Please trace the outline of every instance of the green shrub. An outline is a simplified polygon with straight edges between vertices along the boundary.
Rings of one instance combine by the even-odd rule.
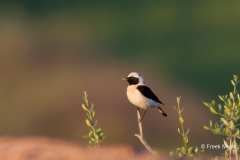
[[[89,109],[89,105],[87,97],[88,97],[87,92],[84,92],[84,94],[83,98],[86,104],[87,105],[83,104],[82,103],[82,107],[86,112],[88,119],[86,119],[86,125],[90,127],[90,131],[85,134],[84,138],[89,138],[88,147],[92,149],[96,149],[100,148],[100,142],[102,142],[105,138],[105,134],[101,129],[101,128],[96,129],[96,126],[98,122],[97,119],[93,120],[94,115],[95,117],[94,104],[92,103],[90,108]]]
[[[180,101],[181,97],[177,97],[177,102],[178,106],[177,109],[174,105],[174,108],[177,112],[179,116],[179,120],[181,127],[181,129],[178,128],[178,133],[182,136],[183,140],[183,146],[179,148],[176,148],[176,152],[175,156],[174,154],[171,150],[170,155],[172,158],[173,159],[181,159],[185,158],[197,160],[198,158],[198,154],[204,152],[204,150],[199,150],[198,147],[194,146],[187,146],[188,140],[189,128],[185,133],[184,126],[184,120],[182,116],[182,113],[184,109],[184,106],[182,109],[180,106]]]
[[[239,146],[237,143],[236,138],[240,139],[240,133],[239,128],[237,128],[240,124],[238,121],[240,117],[240,98],[237,89],[237,84],[239,83],[237,75],[233,75],[233,80],[231,80],[231,82],[233,86],[233,91],[228,94],[230,95],[225,95],[219,96],[219,98],[222,102],[222,104],[218,104],[217,110],[215,106],[215,101],[213,100],[209,103],[204,102],[205,105],[209,108],[211,113],[221,116],[219,122],[215,122],[214,125],[211,120],[209,126],[204,126],[204,129],[212,131],[213,134],[221,135],[225,137],[223,141],[224,144],[226,148],[224,155],[226,159],[232,158],[230,157],[235,154],[236,160],[238,160],[238,156],[237,152],[239,151]],[[219,159],[216,156],[215,160]]]

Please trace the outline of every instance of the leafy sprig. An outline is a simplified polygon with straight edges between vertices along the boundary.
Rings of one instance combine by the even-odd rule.
[[[182,136],[183,140],[183,146],[179,148],[176,148],[176,152],[175,156],[174,154],[171,150],[170,155],[171,157],[173,158],[171,159],[193,158],[191,159],[197,160],[197,158],[198,154],[204,152],[204,150],[199,150],[198,147],[194,146],[187,146],[188,140],[189,128],[185,133],[184,124],[184,120],[182,116],[182,113],[184,109],[184,106],[182,109],[180,106],[180,101],[181,97],[177,97],[177,102],[178,106],[177,109],[174,105],[174,108],[177,112],[179,116],[179,121],[182,129],[178,128],[178,133]]]
[[[90,109],[89,106],[88,98],[87,92],[84,92],[83,100],[85,101],[85,104],[82,104],[82,107],[86,112],[88,119],[86,119],[86,125],[90,127],[90,131],[85,134],[84,138],[89,138],[88,147],[92,149],[96,149],[100,148],[100,142],[102,142],[105,138],[106,137],[104,132],[103,132],[101,128],[96,129],[96,126],[98,122],[97,119],[93,120],[94,115],[95,117],[94,105],[92,102]]]
[[[215,106],[215,101],[213,100],[209,103],[204,102],[204,106],[205,105],[209,108],[211,113],[221,116],[219,122],[215,122],[213,126],[213,124],[211,120],[210,119],[209,126],[204,126],[204,129],[212,131],[213,134],[216,134],[224,136],[225,138],[223,142],[226,148],[225,153],[224,151],[224,156],[226,159],[231,158],[232,155],[235,155],[236,160],[238,159],[239,146],[236,141],[237,138],[240,139],[240,133],[239,128],[236,127],[240,125],[238,121],[240,117],[240,98],[237,89],[237,84],[239,83],[237,75],[233,75],[233,80],[231,80],[231,82],[233,86],[233,91],[228,94],[230,95],[225,95],[219,96],[219,98],[222,102],[222,104],[218,104],[218,111],[216,111]]]

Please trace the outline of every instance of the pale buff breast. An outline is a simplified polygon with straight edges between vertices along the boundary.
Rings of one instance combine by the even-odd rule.
[[[127,96],[130,102],[136,106],[137,106],[141,108],[146,110],[149,106],[150,107],[156,108],[158,105],[157,103],[151,100],[146,98],[136,89],[137,85],[131,85],[127,87]]]

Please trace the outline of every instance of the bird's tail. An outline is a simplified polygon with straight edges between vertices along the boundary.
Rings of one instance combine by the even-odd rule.
[[[167,117],[167,115],[159,106],[158,108],[159,112],[164,116]]]

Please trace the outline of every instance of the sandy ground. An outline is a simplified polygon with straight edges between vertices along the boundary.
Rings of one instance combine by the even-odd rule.
[[[0,160],[111,160],[136,160],[134,159],[143,160],[154,160],[158,159],[147,152],[143,153],[136,153],[131,147],[127,146],[108,146],[96,151],[89,150],[87,147],[82,147],[79,145],[71,143],[61,140],[52,139],[43,137],[28,137],[18,138],[2,137],[0,140]],[[165,160],[169,159],[169,157],[160,157],[161,160]]]

